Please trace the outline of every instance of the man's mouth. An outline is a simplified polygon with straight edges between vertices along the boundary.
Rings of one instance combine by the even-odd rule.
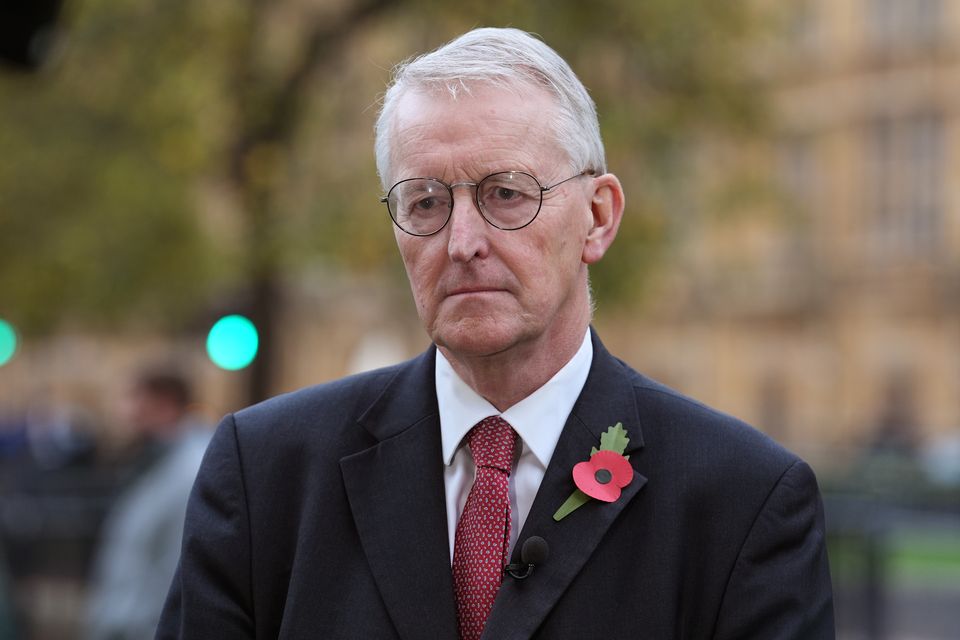
[[[492,293],[505,291],[503,289],[494,287],[478,286],[466,286],[464,287],[458,287],[448,292],[448,296],[466,295],[471,294]]]

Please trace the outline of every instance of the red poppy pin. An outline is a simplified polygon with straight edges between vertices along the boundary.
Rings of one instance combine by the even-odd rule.
[[[600,448],[592,447],[590,459],[575,465],[572,473],[576,489],[553,516],[555,521],[559,521],[590,500],[595,499],[605,502],[614,502],[620,497],[622,488],[628,486],[633,477],[633,469],[628,460],[629,456],[622,455],[629,441],[627,433],[620,422],[610,428],[600,437]]]

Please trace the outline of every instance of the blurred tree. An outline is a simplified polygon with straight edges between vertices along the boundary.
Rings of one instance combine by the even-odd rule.
[[[320,260],[351,269],[376,270],[395,263],[389,220],[376,201],[379,189],[373,165],[371,129],[389,66],[413,53],[425,51],[478,24],[511,25],[538,33],[573,64],[597,100],[611,168],[620,175],[628,191],[628,213],[619,243],[592,274],[598,295],[611,301],[635,299],[667,233],[689,171],[686,149],[699,133],[755,122],[758,103],[749,85],[744,48],[760,22],[746,0],[545,1],[467,0],[456,4],[433,0],[230,1],[226,0],[92,0],[68,7],[69,42],[56,62],[41,75],[0,74],[0,196],[0,311],[34,334],[54,329],[65,319],[95,325],[149,317],[176,329],[210,304],[214,291],[241,291],[247,313],[259,326],[263,342],[251,376],[250,400],[269,393],[282,278]]]
[[[213,161],[224,108],[219,76],[224,56],[215,53],[226,26],[219,26],[217,12],[189,3],[143,3],[127,1],[89,1],[74,15],[72,40],[58,63],[39,75],[0,74],[0,150],[0,303],[29,335],[54,329],[64,319],[111,324],[134,314],[181,319],[204,300],[207,278],[217,265],[195,216],[197,182]],[[210,42],[208,47],[196,48],[195,42]]]

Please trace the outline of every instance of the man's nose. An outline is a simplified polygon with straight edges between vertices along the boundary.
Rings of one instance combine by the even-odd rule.
[[[478,208],[473,192],[473,186],[468,184],[462,184],[453,186],[454,193],[453,208],[449,222],[448,253],[451,259],[456,262],[467,262],[477,257],[485,257],[489,250],[489,233],[492,228],[485,220]]]

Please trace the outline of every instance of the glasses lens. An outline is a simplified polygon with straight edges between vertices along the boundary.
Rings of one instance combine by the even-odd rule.
[[[416,178],[399,182],[389,192],[387,202],[390,213],[397,225],[406,232],[417,235],[429,235],[438,231],[446,224],[452,209],[452,203],[449,189],[439,181],[430,179]]]
[[[541,187],[533,176],[520,172],[504,172],[490,175],[478,185],[477,197],[485,216],[490,223],[499,228],[507,230],[518,229],[528,224],[536,217],[541,205]]]

